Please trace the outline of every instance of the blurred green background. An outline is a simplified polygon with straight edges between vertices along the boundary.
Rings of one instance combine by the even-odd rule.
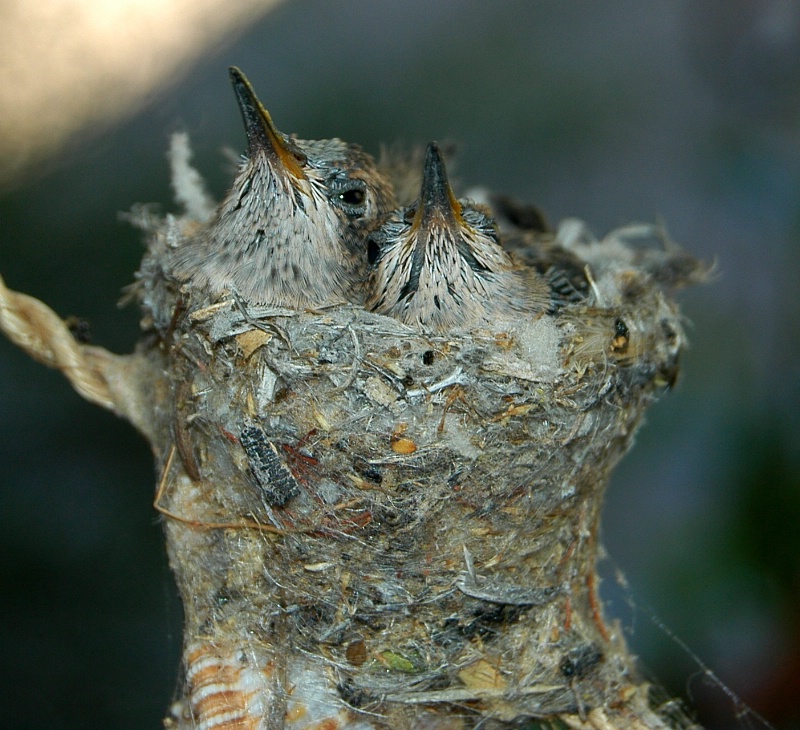
[[[712,728],[759,726],[651,619],[654,613],[737,694],[780,729],[800,726],[800,235],[800,4],[786,0],[471,2],[409,0],[404,2],[290,0],[239,36],[206,50],[198,62],[185,65],[167,88],[154,89],[142,110],[111,127],[94,127],[0,194],[0,272],[11,288],[39,296],[61,314],[88,318],[94,342],[117,352],[131,351],[138,336],[137,311],[115,307],[143,252],[139,234],[116,217],[139,201],[172,207],[165,153],[171,131],[185,128],[193,138],[198,166],[219,198],[231,178],[223,146],[241,152],[246,144],[226,68],[235,63],[247,73],[280,129],[308,138],[339,136],[377,153],[382,142],[455,141],[460,149],[455,175],[465,186],[482,185],[538,203],[553,222],[572,215],[585,219],[598,235],[626,222],[664,220],[673,238],[702,258],[718,261],[714,284],[680,294],[691,342],[677,389],[653,408],[632,452],[617,471],[608,495],[602,534],[609,554],[603,587],[611,615],[619,617],[644,665],[671,693],[694,697],[701,722]],[[0,655],[3,659],[0,699],[4,728],[156,728],[171,698],[178,670],[181,622],[152,500],[155,477],[148,448],[129,426],[81,400],[63,380],[0,339]],[[621,590],[614,578],[619,568],[631,587]]]

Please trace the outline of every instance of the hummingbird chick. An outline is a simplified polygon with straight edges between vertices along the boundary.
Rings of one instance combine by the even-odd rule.
[[[243,118],[249,149],[232,187],[210,223],[180,247],[173,256],[171,275],[213,299],[224,292],[236,293],[249,303],[298,308],[314,308],[361,299],[360,286],[366,274],[365,236],[395,207],[391,183],[380,173],[372,157],[358,147],[337,139],[309,141],[288,137],[277,130],[242,71],[231,66],[230,75]]]
[[[536,270],[548,285],[550,297],[548,313],[555,314],[565,306],[584,300],[588,295],[590,286],[586,273],[586,262],[559,244],[557,234],[551,227],[543,211],[533,203],[525,203],[506,195],[492,193],[479,187],[469,193],[487,205],[500,232],[500,239],[504,250],[510,254],[513,260]]]
[[[586,263],[573,253],[559,245],[556,232],[552,230],[543,212],[537,206],[503,195],[489,194],[489,206],[502,232],[502,245],[515,259],[536,270],[547,283],[550,293],[550,304],[548,311],[553,314],[565,306],[584,300],[589,294],[589,283],[586,273]]]
[[[509,319],[524,313],[542,311],[548,304],[547,286],[534,270],[517,266],[500,246],[493,219],[480,208],[465,200],[457,201],[449,184],[444,163],[437,144],[431,143],[427,149],[419,198],[414,204],[393,213],[384,225],[370,236],[368,244],[369,260],[373,266],[367,307],[425,331],[442,333],[492,324],[496,319]]]

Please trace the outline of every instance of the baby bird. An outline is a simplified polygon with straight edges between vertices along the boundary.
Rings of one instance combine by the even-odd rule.
[[[489,194],[489,205],[501,231],[503,248],[517,260],[537,270],[548,284],[551,299],[548,312],[554,313],[566,306],[584,300],[588,295],[590,286],[586,273],[586,262],[559,244],[557,234],[551,229],[543,212],[536,205],[523,203],[505,195]]]
[[[382,227],[370,236],[368,250],[372,269],[367,307],[426,332],[443,333],[494,324],[497,319],[509,319],[546,308],[549,298],[545,283],[534,270],[517,266],[499,244],[493,220],[477,206],[456,199],[449,184],[443,160],[436,143],[431,143],[427,150],[419,199],[412,206],[395,211]]]
[[[380,173],[372,157],[361,150],[338,139],[307,141],[285,136],[278,131],[241,70],[231,66],[230,75],[243,118],[248,141],[248,153],[234,181],[233,185],[211,222],[177,250],[171,264],[171,276],[206,294],[212,300],[225,292],[236,293],[248,303],[280,306],[300,309],[321,307],[361,299],[360,285],[366,274],[365,236],[395,207],[391,183]]]

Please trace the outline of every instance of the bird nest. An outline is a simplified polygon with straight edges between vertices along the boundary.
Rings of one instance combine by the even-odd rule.
[[[63,370],[86,397],[125,416],[149,438],[161,473],[154,506],[163,516],[170,560],[184,604],[184,671],[165,725],[175,728],[501,728],[532,721],[558,721],[572,728],[673,727],[684,722],[655,711],[617,624],[606,620],[597,591],[598,521],[608,475],[630,445],[647,406],[674,383],[686,338],[670,290],[701,280],[707,271],[652,225],[625,226],[598,241],[581,221],[567,220],[551,232],[533,208],[490,196],[481,203],[454,197],[437,147],[428,148],[418,200],[399,205],[391,196],[391,178],[352,145],[303,142],[279,134],[239,71],[232,74],[248,132],[249,154],[221,207],[212,206],[190,161],[185,136],[172,143],[173,183],[184,212],[163,217],[141,207],[128,217],[147,232],[148,250],[131,295],[143,307],[143,338],[135,355],[120,357],[74,342],[58,318],[37,301],[0,289],[0,321],[10,336],[40,359]],[[275,288],[271,282],[286,269],[295,284]]]

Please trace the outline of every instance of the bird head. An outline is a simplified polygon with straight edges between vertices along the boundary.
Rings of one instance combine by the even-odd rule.
[[[397,211],[369,238],[368,249],[372,271],[367,306],[380,313],[392,316],[423,331],[442,332],[487,324],[497,317],[511,317],[525,305],[524,283],[513,262],[500,246],[493,220],[481,207],[456,198],[449,183],[444,162],[437,143],[430,143],[426,154],[419,198],[410,206]]]
[[[173,272],[176,278],[213,295],[234,291],[247,302],[299,308],[316,307],[358,300],[366,266],[365,240],[367,233],[385,217],[394,205],[392,186],[371,157],[356,146],[337,139],[307,141],[281,134],[241,70],[232,66],[230,75],[243,120],[249,147],[230,190],[210,223],[177,251]]]

